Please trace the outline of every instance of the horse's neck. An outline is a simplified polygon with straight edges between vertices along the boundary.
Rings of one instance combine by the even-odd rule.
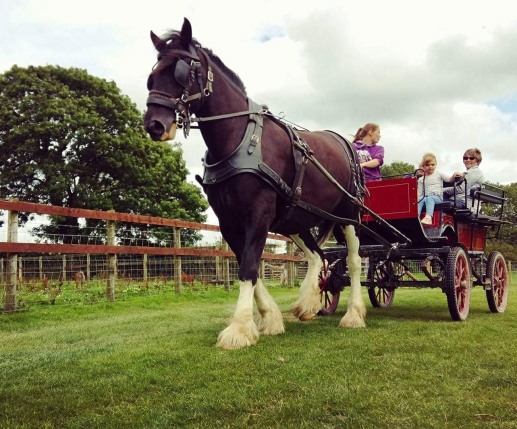
[[[239,145],[244,134],[248,121],[248,115],[239,116],[200,123],[200,130],[210,155],[210,162],[216,162],[224,158],[228,155]],[[247,111],[248,109],[247,99],[241,94],[229,93],[227,92],[218,94],[214,91],[205,104],[205,108],[199,113],[199,117],[209,117]]]

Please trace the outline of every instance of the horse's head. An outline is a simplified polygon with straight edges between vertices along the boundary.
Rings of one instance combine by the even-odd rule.
[[[175,31],[161,38],[151,32],[151,39],[158,52],[158,61],[149,76],[147,85],[149,92],[147,100],[147,110],[144,120],[144,127],[154,141],[174,139],[177,123],[184,126],[185,135],[188,134],[189,121],[191,110],[195,113],[202,99],[211,94],[213,77],[208,57],[192,38],[192,30],[190,22],[185,18],[182,28],[180,32]],[[206,64],[206,72],[203,74],[202,65],[198,53],[201,53]]]

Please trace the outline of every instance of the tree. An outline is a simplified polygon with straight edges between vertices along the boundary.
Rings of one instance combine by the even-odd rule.
[[[383,178],[398,176],[400,177],[405,175],[414,173],[416,169],[414,165],[405,162],[399,161],[394,161],[393,163],[388,165],[384,165],[381,167],[381,171]]]
[[[502,185],[498,183],[488,183],[487,186],[495,186],[502,189],[505,194],[506,200],[503,207],[503,219],[506,223],[502,226],[497,240],[487,242],[487,248],[490,250],[498,250],[505,255],[506,259],[517,260],[517,248],[515,244],[517,241],[517,183],[512,183],[508,185]],[[493,216],[498,214],[499,207],[491,207],[487,206],[482,206],[484,211],[488,214]],[[492,209],[493,213],[489,211]]]
[[[71,207],[115,211],[203,222],[206,218],[204,212],[208,205],[197,186],[186,182],[187,171],[181,150],[177,145],[150,141],[142,127],[142,115],[128,97],[121,94],[115,83],[91,76],[85,70],[52,66],[22,68],[15,66],[0,77],[0,198],[15,197],[25,201]],[[35,232],[39,236],[48,238],[51,233],[76,234],[79,227],[76,218],[52,218],[50,225],[41,227]],[[86,227],[91,235],[97,223],[92,221]]]

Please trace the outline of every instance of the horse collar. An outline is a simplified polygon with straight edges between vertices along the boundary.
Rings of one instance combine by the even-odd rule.
[[[203,185],[210,185],[218,183],[234,175],[246,172],[251,173],[260,174],[258,167],[262,162],[261,141],[263,125],[262,106],[261,106],[249,99],[248,101],[249,111],[249,121],[243,138],[238,146],[227,156],[223,159],[213,164],[210,164],[210,152],[207,150],[203,159],[204,173],[202,181]]]

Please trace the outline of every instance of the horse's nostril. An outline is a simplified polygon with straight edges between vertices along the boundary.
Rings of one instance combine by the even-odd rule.
[[[155,120],[150,122],[149,127],[148,125],[147,130],[150,135],[161,136],[165,131],[165,126],[160,122]]]

